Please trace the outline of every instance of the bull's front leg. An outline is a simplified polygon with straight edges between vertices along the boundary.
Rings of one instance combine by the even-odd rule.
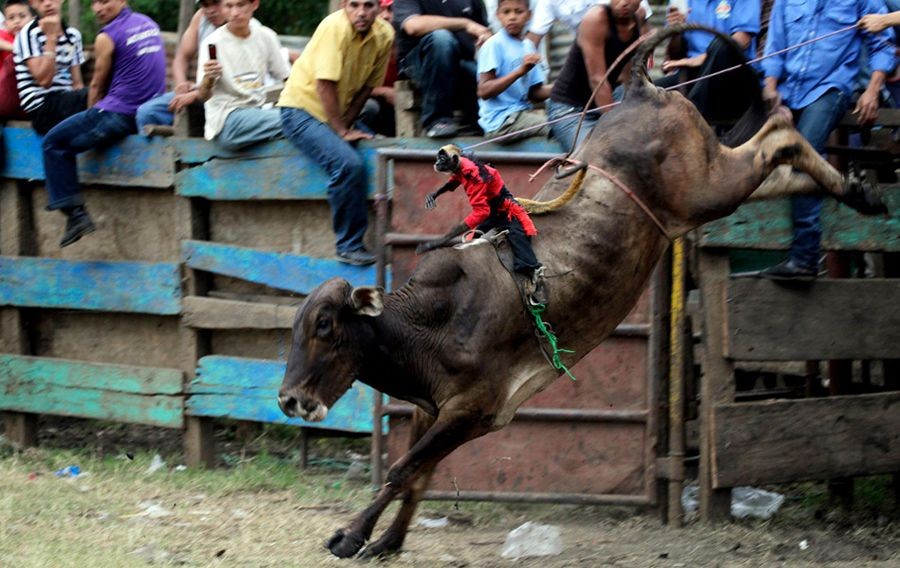
[[[340,529],[326,542],[326,547],[336,556],[343,558],[351,557],[360,551],[370,536],[379,517],[394,498],[411,489],[413,484],[422,473],[434,468],[438,462],[465,442],[487,433],[488,429],[482,425],[479,412],[454,410],[445,408],[439,411],[438,417],[422,438],[396,463],[389,470],[386,482],[371,504],[354,519],[347,527]]]

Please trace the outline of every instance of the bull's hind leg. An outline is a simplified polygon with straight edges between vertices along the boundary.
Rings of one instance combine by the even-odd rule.
[[[757,144],[754,167],[766,177],[750,197],[754,199],[761,199],[825,191],[840,201],[864,214],[877,214],[887,212],[876,187],[855,176],[844,176],[820,156],[799,132],[777,120],[771,120],[749,144]]]
[[[379,539],[367,545],[361,554],[362,557],[369,558],[381,557],[395,553],[401,549],[410,524],[420,501],[427,487],[433,472],[438,462],[435,462],[425,467],[409,488],[401,495],[401,505],[394,520],[390,526]],[[427,430],[434,424],[434,418],[417,407],[412,420],[412,429],[410,437],[410,448],[422,438]]]
[[[363,546],[370,536],[379,517],[392,500],[412,488],[414,483],[423,473],[433,470],[437,463],[465,442],[485,434],[489,431],[482,423],[480,414],[472,411],[464,401],[460,401],[466,410],[455,409],[450,404],[441,409],[435,422],[402,458],[389,469],[387,481],[370,505],[363,511],[345,528],[338,530],[326,543],[326,547],[336,556],[343,558],[354,556]]]

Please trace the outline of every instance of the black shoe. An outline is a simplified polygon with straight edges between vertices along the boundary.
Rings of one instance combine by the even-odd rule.
[[[369,252],[365,248],[352,251],[338,251],[337,254],[338,260],[345,263],[358,266],[365,266],[374,264],[376,261],[375,257]]]
[[[96,227],[91,218],[84,207],[79,206],[67,211],[67,221],[64,233],[60,242],[61,249],[74,243],[84,236],[95,231]]]
[[[429,138],[450,138],[458,135],[459,131],[459,128],[453,119],[438,119],[429,126],[426,131],[426,136]]]
[[[816,268],[803,267],[797,264],[792,259],[788,259],[776,265],[757,272],[757,277],[778,281],[805,282],[813,282],[817,278],[818,273]]]

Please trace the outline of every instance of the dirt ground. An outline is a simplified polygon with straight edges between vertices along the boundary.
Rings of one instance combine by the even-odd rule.
[[[178,435],[159,430],[139,444],[117,427],[95,429],[61,426],[44,431],[43,447],[19,452],[0,444],[0,567],[185,565],[190,566],[354,566],[359,562],[333,559],[322,543],[364,506],[372,494],[364,473],[348,471],[340,457],[363,446],[366,442],[318,441],[314,446],[314,468],[300,472],[283,445],[264,443],[265,435],[254,438],[251,451],[233,440],[222,440],[224,466],[210,472],[177,469],[178,453],[166,450],[177,444]],[[711,527],[692,520],[684,529],[663,528],[656,519],[635,509],[600,507],[426,503],[418,518],[450,517],[447,525],[439,528],[412,527],[404,553],[377,566],[518,567],[621,566],[625,567],[766,566],[900,566],[900,522],[895,515],[858,511],[844,515],[812,504],[809,486],[787,488],[788,505],[771,521],[748,521]],[[508,532],[527,521],[554,525],[562,531],[563,551],[558,556],[512,560],[499,556]],[[56,477],[55,470],[76,463],[89,474],[72,478]],[[151,474],[147,470],[157,451],[166,459],[167,465]],[[391,509],[376,531],[376,536],[389,522]]]

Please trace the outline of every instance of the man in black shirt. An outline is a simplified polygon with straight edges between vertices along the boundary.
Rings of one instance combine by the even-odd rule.
[[[460,133],[460,126],[453,118],[454,109],[463,110],[465,123],[474,124],[478,117],[475,51],[492,33],[487,26],[486,10],[481,0],[394,0],[394,22],[399,38],[399,59],[402,71],[416,82],[422,92],[422,123],[428,136],[432,138],[452,137]]]

